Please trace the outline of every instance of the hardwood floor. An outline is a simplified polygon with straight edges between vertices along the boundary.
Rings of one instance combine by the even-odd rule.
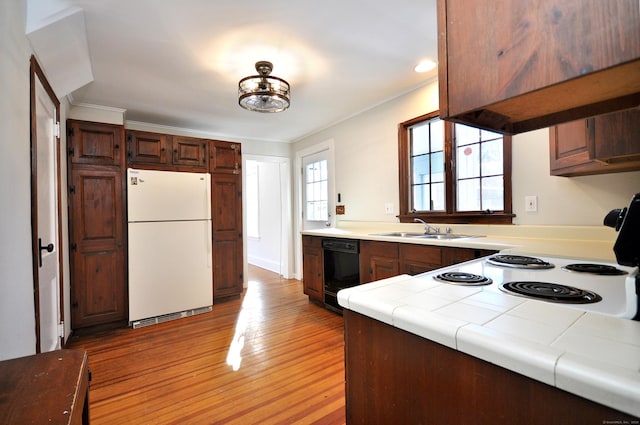
[[[303,295],[301,281],[282,279],[275,274],[250,265],[250,280],[242,298],[214,305],[213,312],[137,329],[120,329],[71,339],[69,347],[87,349],[92,377],[90,393],[90,411],[92,424],[334,424],[345,424],[344,346],[342,317],[313,304]]]

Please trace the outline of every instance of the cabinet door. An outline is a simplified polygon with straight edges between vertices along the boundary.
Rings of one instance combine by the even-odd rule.
[[[303,291],[312,300],[323,302],[324,283],[323,270],[323,254],[321,238],[305,235],[302,237],[303,259]]]
[[[215,173],[240,174],[240,170],[242,162],[241,157],[241,146],[239,143],[211,140],[209,146],[209,172]]]
[[[398,243],[391,242],[367,241],[362,240],[360,244],[360,279],[361,283],[366,283],[398,275],[399,273],[399,252]]]
[[[467,248],[445,247],[443,249],[442,262],[442,266],[447,266],[460,263],[471,260],[494,254],[498,252],[498,251],[493,250],[473,249]]]
[[[122,151],[123,133],[123,126],[72,120],[67,120],[67,139],[69,159],[72,164],[109,165],[120,166],[124,158]]]
[[[166,135],[157,133],[128,130],[127,132],[128,154],[128,160],[131,165],[141,164],[148,165],[158,165],[167,163],[167,158],[168,140]]]
[[[640,88],[640,17],[637,0],[602,1],[598,0],[541,0],[534,2],[515,0],[502,0],[497,8],[495,2],[480,2],[469,8],[468,0],[438,0],[438,28],[440,112],[443,119],[452,118],[463,123],[510,133],[517,133],[568,121],[632,107],[638,104]]]
[[[122,169],[98,170],[85,168],[73,169],[70,174],[70,192],[69,196],[70,214],[70,244],[72,316],[72,328],[77,329],[97,325],[119,322],[126,323],[127,318],[125,228],[126,213],[125,208]]]
[[[635,162],[635,170],[640,169],[640,109],[634,108],[629,110],[623,111],[616,113],[597,116],[593,118],[593,159],[600,161],[604,161],[610,164]]]
[[[407,274],[414,275],[439,268],[442,264],[442,247],[434,246],[400,243],[399,248],[400,267],[399,270],[400,274]]]
[[[631,110],[602,115],[585,120],[580,120],[554,126],[549,129],[550,170],[551,175],[566,176],[575,176],[640,170],[640,110]]]
[[[242,186],[241,175],[212,174],[212,228],[213,250],[213,286],[214,300],[241,295],[243,287],[243,252],[242,229]]]
[[[171,136],[172,156],[172,165],[185,166],[195,170],[207,170],[207,151],[208,140],[179,136]]]

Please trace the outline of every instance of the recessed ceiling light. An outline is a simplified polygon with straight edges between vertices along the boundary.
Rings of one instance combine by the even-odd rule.
[[[422,73],[427,72],[432,70],[436,67],[436,63],[434,61],[430,60],[423,60],[414,68],[415,72]]]

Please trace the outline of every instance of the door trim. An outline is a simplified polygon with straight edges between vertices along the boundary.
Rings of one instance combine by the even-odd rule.
[[[34,295],[35,330],[36,336],[36,353],[41,353],[39,288],[38,265],[39,252],[38,241],[38,213],[37,190],[37,135],[36,106],[36,77],[44,88],[55,107],[56,122],[60,124],[60,103],[33,54],[30,59],[30,140],[31,162],[31,214],[32,236],[32,260]],[[56,162],[57,186],[56,190],[58,199],[57,212],[57,221],[58,245],[57,250],[59,274],[59,296],[60,321],[64,322],[63,266],[61,245],[62,241],[62,231],[61,190],[60,183],[61,179],[60,166],[60,130],[57,135],[55,149],[58,160]],[[64,331],[61,337],[61,347],[65,345]]]
[[[301,280],[302,278],[302,237],[301,233],[303,224],[302,215],[303,208],[302,203],[302,169],[303,157],[317,153],[326,150],[329,152],[329,170],[332,188],[329,192],[336,193],[335,187],[335,143],[333,138],[330,138],[314,145],[295,152],[294,177],[293,176],[295,202],[294,227],[295,231],[294,235],[295,263],[295,278]],[[334,214],[332,214],[332,226],[335,226],[337,222]]]

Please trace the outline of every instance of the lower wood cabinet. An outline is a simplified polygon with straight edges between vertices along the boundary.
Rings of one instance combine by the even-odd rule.
[[[310,300],[319,302],[323,302],[324,284],[324,275],[322,238],[313,236],[303,235],[302,239],[303,255],[303,290],[304,294],[308,295]]]
[[[414,275],[436,269],[442,266],[442,254],[443,248],[439,246],[419,245],[400,243],[399,248],[400,255],[399,272],[402,274],[407,274]]]
[[[345,332],[346,423],[351,424],[468,424],[483,425],[506,424],[600,424],[609,420],[616,423],[638,423],[636,418],[519,374],[352,311],[344,309]]]
[[[451,265],[494,254],[499,251],[478,249],[380,241],[360,240],[360,283],[363,284],[403,274],[415,275]],[[303,290],[310,300],[324,302],[324,264],[322,243],[323,237],[317,236],[303,235],[302,239],[303,257]]]
[[[391,242],[360,240],[360,283],[366,283],[394,276],[400,274],[399,269],[399,244],[395,242]]]

